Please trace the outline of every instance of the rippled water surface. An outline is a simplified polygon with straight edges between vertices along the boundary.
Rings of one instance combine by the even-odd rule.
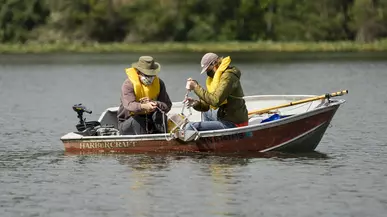
[[[189,155],[67,155],[59,138],[67,132],[75,130],[76,114],[71,108],[73,104],[82,103],[94,111],[89,120],[96,119],[105,108],[118,105],[121,85],[126,76],[123,69],[138,59],[137,55],[113,55],[46,55],[0,56],[0,216],[64,216],[255,216],[385,216],[387,209],[387,133],[385,109],[387,105],[387,62],[382,55],[372,57],[368,55],[342,58],[338,53],[330,57],[313,56],[246,54],[232,55],[233,61],[243,72],[242,82],[246,95],[259,94],[320,94],[348,89],[350,93],[343,97],[347,101],[338,111],[315,153],[303,155],[227,156]],[[203,83],[205,79],[198,74],[200,55],[166,54],[156,56],[162,65],[161,76],[173,101],[180,101],[184,96],[185,78],[192,77]]]

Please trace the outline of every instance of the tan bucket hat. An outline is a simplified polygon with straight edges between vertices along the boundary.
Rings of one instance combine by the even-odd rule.
[[[144,74],[150,76],[156,76],[160,71],[161,66],[160,65],[158,62],[155,62],[153,57],[149,56],[141,56],[138,61],[138,62],[132,64],[132,67],[135,68]]]

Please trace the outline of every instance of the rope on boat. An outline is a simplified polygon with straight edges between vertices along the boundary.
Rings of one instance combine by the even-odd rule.
[[[168,131],[167,133],[167,128],[165,118],[166,115],[164,111],[157,106],[156,108],[162,113],[162,118],[165,136],[166,141],[169,141],[173,139],[173,135],[172,133],[168,133],[170,134],[170,138],[167,137]]]
[[[191,106],[188,106],[188,103],[186,103],[189,96],[190,90],[187,89],[187,91],[184,98],[183,102],[183,106],[182,109],[181,114],[184,115],[184,108],[187,106],[189,110],[189,115],[185,117],[188,119],[188,117],[192,115],[192,111]],[[194,130],[196,135],[194,139],[195,140],[197,140],[199,137],[199,132],[190,122],[186,123],[191,126]]]
[[[168,134],[167,128],[167,124],[168,124],[165,119],[166,115],[166,114],[161,108],[157,106],[156,108],[161,112],[162,116],[163,125],[165,138],[166,141],[170,141],[174,139],[179,138],[179,137],[178,133],[177,136],[174,130],[171,130],[170,134],[169,132]],[[184,122],[189,119],[187,118],[192,115],[192,111],[191,106],[189,106],[186,100],[188,97],[190,91],[188,89],[187,92],[185,95],[185,97],[182,103],[183,103],[182,109],[180,114],[183,116],[184,116],[183,122]],[[197,140],[199,137],[199,132],[189,121],[186,124],[189,124],[195,132],[194,135],[195,135],[194,140]],[[184,114],[184,110],[186,106],[189,110],[189,113],[186,117]],[[185,130],[181,127],[186,125],[184,124],[182,126],[178,126],[178,124],[178,123],[174,123],[177,125],[175,128],[172,129],[180,128],[180,130]],[[146,118],[146,130],[148,133],[148,126],[147,115]],[[173,122],[174,122],[172,119],[170,120]],[[185,137],[185,133],[184,131],[184,135]],[[169,133],[169,138],[168,136]]]
[[[162,114],[162,118],[165,136],[166,141],[170,141],[179,137],[175,134],[173,130],[169,133],[168,133],[167,128],[167,124],[165,119],[166,115],[164,111],[161,108],[157,107],[156,107]],[[192,115],[192,111],[190,106],[189,108],[186,103],[183,102],[183,105],[181,113],[184,117],[184,119],[188,119],[188,117]],[[188,123],[186,124],[190,125],[195,132],[195,135],[194,140],[197,140],[199,137],[199,131],[188,121]],[[189,113],[186,117],[184,114],[184,110],[186,106],[187,106],[189,110]],[[180,128],[180,130],[185,130],[180,127],[182,126],[176,126]],[[167,135],[169,134],[169,138]],[[176,122],[175,124],[177,124]],[[184,134],[185,136],[185,133]]]

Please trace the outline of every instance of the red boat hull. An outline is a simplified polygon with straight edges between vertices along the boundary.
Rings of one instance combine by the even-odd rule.
[[[208,137],[202,137],[195,141],[185,143],[179,140],[145,140],[129,141],[124,139],[98,140],[63,140],[66,152],[73,153],[88,153],[92,152],[103,153],[138,153],[161,152],[204,152],[227,153],[258,152],[278,151],[285,152],[307,152],[315,150],[331,121],[339,106],[338,104],[298,119],[274,123],[270,123],[264,127],[248,132],[244,132],[232,135]]]

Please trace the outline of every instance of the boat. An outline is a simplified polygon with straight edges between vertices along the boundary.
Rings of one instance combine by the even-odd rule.
[[[348,90],[320,95],[259,95],[245,96],[246,105],[249,111],[249,121],[247,126],[226,129],[206,131],[185,130],[184,126],[192,122],[201,120],[201,113],[189,108],[183,102],[173,102],[172,110],[168,113],[169,123],[173,123],[174,128],[165,133],[137,135],[119,135],[117,117],[118,107],[110,107],[104,110],[97,121],[86,121],[82,114],[92,112],[81,104],[72,106],[78,115],[79,122],[76,126],[77,131],[70,132],[61,137],[66,153],[80,154],[91,153],[197,153],[205,152],[216,153],[250,153],[283,152],[298,153],[314,151],[322,139],[336,112],[346,100],[333,97],[341,96],[348,93]],[[190,113],[183,112],[188,110]]]

